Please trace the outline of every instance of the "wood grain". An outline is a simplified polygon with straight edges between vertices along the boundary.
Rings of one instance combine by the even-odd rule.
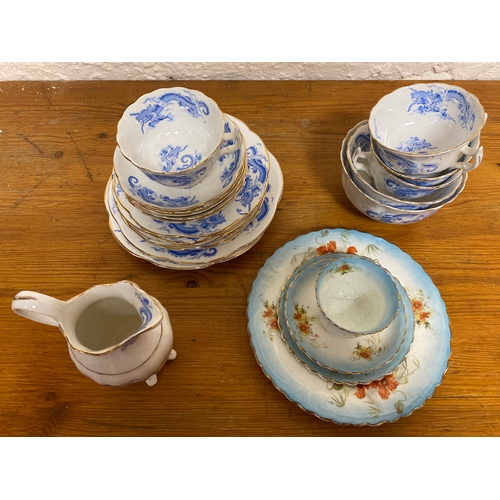
[[[427,220],[407,226],[384,225],[366,218],[351,205],[340,184],[340,146],[348,130],[365,118],[381,96],[409,82],[295,81],[260,82],[220,81],[140,82],[96,81],[88,82],[0,82],[0,164],[2,173],[0,239],[1,316],[0,337],[1,410],[0,433],[5,436],[500,436],[500,371],[497,353],[500,336],[500,99],[500,82],[486,81],[455,82],[478,96],[490,116],[481,137],[484,148],[483,164],[470,175],[466,188],[457,200]],[[275,389],[255,360],[246,326],[246,305],[252,282],[267,258],[286,242],[311,231],[337,227],[369,232],[398,246],[422,265],[439,289],[446,304],[452,328],[452,353],[447,374],[430,401],[407,418],[372,429],[336,425],[304,412]],[[103,201],[104,189],[111,172],[117,122],[126,107],[142,94],[160,87],[177,85],[198,89],[216,100],[223,111],[239,118],[260,135],[283,169],[285,190],[273,222],[260,242],[245,254],[229,262],[198,271],[163,270],[130,255],[118,245],[109,230]],[[97,283],[108,283],[123,279],[130,279],[159,299],[170,313],[178,357],[161,371],[155,388],[140,383],[119,389],[102,387],[79,373],[68,356],[66,343],[57,329],[21,319],[9,309],[13,296],[21,290],[35,290],[65,300]]]

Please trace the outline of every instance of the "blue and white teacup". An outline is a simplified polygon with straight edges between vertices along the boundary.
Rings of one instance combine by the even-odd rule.
[[[436,186],[417,186],[407,182],[384,168],[375,155],[371,152],[362,152],[359,147],[352,157],[352,166],[355,171],[363,170],[367,172],[379,192],[396,198],[402,200],[424,200],[428,203],[438,203],[446,199],[456,191],[462,182],[463,171],[459,171],[459,175],[444,183]]]
[[[430,176],[448,169],[459,168],[468,172],[478,167],[482,160],[483,146],[471,147],[471,142],[478,136],[486,121],[487,115],[476,96],[457,86],[436,83],[434,84],[417,84],[400,88],[385,96],[372,108],[368,122],[373,150],[386,165],[397,172],[413,175]],[[463,155],[470,157],[470,161],[460,161]]]
[[[196,184],[213,169],[222,155],[233,152],[241,146],[241,133],[237,127],[231,131],[225,128],[225,116],[214,101],[199,91],[178,87],[160,89],[142,96],[126,109],[118,123],[117,134],[117,141],[123,155],[152,180],[166,186],[184,187]]]

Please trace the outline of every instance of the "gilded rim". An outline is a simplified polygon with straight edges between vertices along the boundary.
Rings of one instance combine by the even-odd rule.
[[[290,324],[288,316],[285,313],[285,320],[286,326],[296,346],[314,363],[333,372],[350,375],[358,375],[372,372],[381,368],[392,361],[400,351],[406,337],[407,329],[407,323],[408,319],[405,308],[403,306],[404,322],[404,331],[397,348],[390,358],[379,365],[367,370],[355,371],[351,371],[335,369],[318,361],[305,350],[297,339]],[[349,255],[338,252],[322,259],[319,259],[307,262],[303,264],[303,269],[296,274],[292,281],[290,281],[293,274],[297,272],[297,269],[293,271],[285,282],[281,290],[279,302],[281,307],[282,302],[285,309],[288,301],[288,295],[295,281],[310,265],[314,265],[325,260],[331,261],[333,255],[337,258],[343,258]],[[349,385],[358,385],[354,383],[340,382],[332,377],[327,378],[309,369],[326,380],[330,380],[334,382]],[[278,315],[278,322],[280,329],[281,338],[288,345],[287,339],[285,337],[281,326],[280,315]],[[375,377],[362,383],[368,383],[382,378],[393,370],[389,370],[388,372],[381,376]],[[297,360],[302,363],[293,350],[289,347]],[[412,342],[410,342],[407,351],[409,351]],[[398,290],[398,297],[400,297]],[[392,275],[391,278],[395,279]]]
[[[448,355],[444,360],[445,365],[442,374],[433,386],[431,394],[422,401],[420,405],[414,407],[409,413],[400,415],[395,418],[389,418],[373,423],[367,421],[359,423],[342,421],[333,417],[331,418],[320,415],[314,411],[307,408],[281,388],[275,380],[270,374],[259,357],[252,330],[250,311],[248,309],[247,314],[247,334],[248,332],[251,347],[254,353],[254,358],[266,377],[271,383],[277,391],[281,393],[286,399],[300,408],[306,413],[312,415],[321,420],[343,426],[356,427],[378,427],[384,424],[396,422],[402,418],[410,417],[416,411],[423,407],[427,401],[431,399],[435,393],[436,389],[441,385],[449,367],[449,362],[452,352],[451,346],[452,336],[449,320],[446,323],[450,337],[448,345]],[[257,274],[247,298],[248,305],[253,295],[257,288],[257,280],[262,270],[261,268]],[[330,380],[313,371],[300,360],[301,365],[327,382]],[[283,247],[279,247],[268,259],[266,263],[272,259]],[[285,345],[290,352],[290,346],[285,341]],[[346,384],[344,381],[338,385]],[[283,286],[280,293],[281,296],[283,290]]]

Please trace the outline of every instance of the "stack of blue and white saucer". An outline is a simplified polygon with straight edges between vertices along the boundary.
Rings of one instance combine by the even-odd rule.
[[[437,84],[419,84],[400,88],[382,98],[372,109],[368,120],[358,123],[348,134],[342,144],[341,157],[342,167],[342,183],[347,196],[356,208],[372,219],[385,223],[404,224],[423,220],[454,200],[464,189],[469,172],[478,167],[482,160],[483,148],[480,144],[480,133],[488,117],[476,96],[459,87],[441,83]]]
[[[198,269],[235,258],[251,248],[260,238],[272,220],[283,191],[283,176],[277,160],[269,153],[262,140],[241,121],[221,112],[214,101],[198,91],[176,87],[168,89],[159,89],[143,96],[126,109],[118,124],[117,143],[113,160],[114,167],[106,189],[105,201],[110,217],[111,230],[118,241],[128,252],[161,267],[176,269]]]

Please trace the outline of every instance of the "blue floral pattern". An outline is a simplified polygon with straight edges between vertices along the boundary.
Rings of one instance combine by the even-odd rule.
[[[166,178],[163,174],[156,174],[147,170],[142,172],[150,179],[162,185],[170,186],[175,185],[179,187],[186,186],[190,186],[195,183],[202,178],[206,171],[206,167],[202,167],[199,171],[188,174],[177,176],[175,178],[171,177]]]
[[[185,95],[173,92],[169,92],[157,97],[149,97],[144,100],[144,104],[148,104],[145,108],[136,113],[130,113],[131,116],[135,116],[136,120],[141,124],[141,130],[144,135],[150,129],[154,129],[162,120],[173,121],[174,117],[170,111],[172,103],[176,103],[187,111],[192,116],[196,118],[209,115],[209,108],[206,103],[197,99],[192,93],[185,91]]]
[[[207,257],[207,258],[212,257],[216,255],[218,251],[216,247],[205,249],[196,249],[174,250],[168,249],[161,247],[151,247],[154,251],[165,253],[177,258],[195,259]]]
[[[146,202],[161,207],[183,207],[192,205],[198,202],[197,201],[196,196],[183,196],[175,198],[171,198],[167,196],[157,194],[156,192],[146,186],[142,186],[139,180],[134,176],[129,176],[128,181],[132,194]],[[121,189],[118,183],[116,183],[117,189]]]
[[[142,319],[142,323],[141,328],[145,326],[151,321],[153,313],[152,312],[152,308],[151,303],[149,299],[143,295],[136,292],[136,296],[140,301],[142,305],[139,309],[139,313]]]
[[[161,231],[168,232],[171,230],[187,235],[191,235],[206,234],[211,232],[226,221],[224,215],[221,211],[217,213],[196,222],[173,223],[169,223],[156,219],[152,220],[158,225],[157,229]]]
[[[268,173],[268,159],[264,154],[259,152],[259,148],[256,146],[252,146],[247,149],[248,169],[249,173],[246,177],[242,188],[236,197],[236,201],[240,203],[246,210],[249,210],[253,200],[261,195],[265,185]],[[258,146],[263,147],[259,142]],[[242,213],[241,208],[238,212]]]
[[[401,157],[382,148],[379,148],[374,144],[375,151],[386,165],[396,171],[402,171],[407,174],[430,173],[434,172],[438,168],[439,164],[430,162],[422,163],[406,159]]]
[[[195,165],[202,160],[202,155],[195,151],[193,154],[185,154],[180,156],[182,152],[186,150],[187,145],[182,148],[179,146],[174,146],[168,145],[160,151],[159,155],[160,157],[160,166],[163,172],[181,171],[189,168]]]
[[[459,120],[462,127],[472,131],[475,121],[475,115],[471,107],[463,93],[453,89],[445,90],[437,86],[431,86],[429,91],[410,88],[412,101],[408,109],[409,112],[414,112],[421,114],[433,113],[438,115],[444,120],[450,120],[455,122],[454,118],[449,114],[447,105],[452,102],[456,104],[459,110]]]
[[[432,144],[428,142],[424,139],[420,139],[412,135],[409,139],[399,144],[396,148],[398,151],[407,152],[413,152],[424,153],[431,149],[436,149]]]
[[[370,151],[370,134],[368,133],[360,133],[354,138],[353,143],[355,152],[358,147],[359,149],[360,147],[361,151],[366,152]]]
[[[397,197],[403,199],[410,199],[414,197],[419,195],[420,192],[418,188],[412,188],[408,186],[403,186],[395,181],[391,179],[385,178],[385,184],[388,190],[392,193]]]
[[[385,223],[394,223],[407,224],[419,221],[424,219],[431,214],[417,214],[419,213],[411,214],[398,214],[378,213],[372,210],[367,210],[366,215],[371,218],[379,221]]]

